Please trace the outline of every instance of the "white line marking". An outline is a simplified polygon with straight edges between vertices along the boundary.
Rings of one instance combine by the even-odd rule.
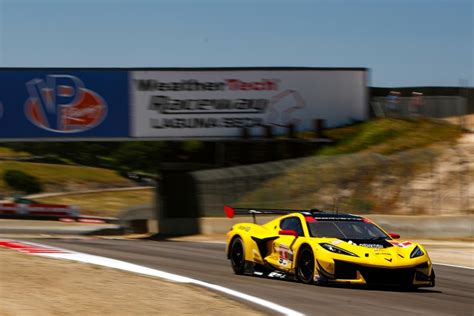
[[[214,244],[226,244],[226,242],[225,241],[221,241],[205,240],[184,240],[176,239],[172,241],[185,242],[201,243]]]
[[[438,265],[451,267],[467,269],[472,270],[474,270],[474,268],[465,266],[456,265],[441,263],[433,262],[434,265]]]
[[[76,261],[108,267],[156,277],[176,282],[193,284],[208,288],[262,306],[281,314],[295,316],[303,316],[304,314],[266,300],[259,298],[234,290],[221,286],[182,276],[130,263],[105,257],[76,252],[62,248],[55,247],[29,242],[17,241],[23,243],[43,247],[49,249],[55,249],[65,251],[68,253],[31,253],[34,255],[59,259]]]

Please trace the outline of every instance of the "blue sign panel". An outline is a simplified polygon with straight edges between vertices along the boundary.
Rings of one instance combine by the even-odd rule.
[[[0,73],[0,139],[5,138],[98,138],[125,137],[129,136],[128,72],[117,70],[84,70],[70,69],[14,70],[2,69]]]

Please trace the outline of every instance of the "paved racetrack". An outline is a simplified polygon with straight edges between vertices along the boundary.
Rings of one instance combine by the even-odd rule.
[[[185,276],[220,285],[268,300],[309,315],[366,315],[370,314],[397,315],[403,313],[407,315],[474,315],[474,270],[442,266],[435,266],[437,284],[435,288],[422,289],[412,292],[403,292],[392,290],[377,290],[350,288],[323,287],[312,285],[306,285],[295,282],[248,276],[235,276],[224,254],[224,245],[219,243],[205,243],[178,241],[109,240],[98,239],[76,240],[48,240],[42,239],[32,241],[81,252],[113,258]]]

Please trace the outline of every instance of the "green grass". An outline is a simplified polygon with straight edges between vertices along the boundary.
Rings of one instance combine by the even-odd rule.
[[[154,197],[154,189],[139,189],[141,190],[110,191],[91,193],[83,193],[79,194],[75,193],[53,197],[40,198],[34,199],[44,203],[63,204],[79,206],[81,215],[87,215],[111,217],[116,217],[124,210],[131,207],[139,205],[152,205]]]
[[[13,169],[20,170],[38,178],[47,191],[61,191],[84,190],[98,188],[134,186],[132,182],[122,177],[112,170],[99,168],[79,166],[74,166],[51,164],[10,161],[0,161],[0,190],[5,191],[9,190],[3,180],[3,175],[6,170]]]
[[[0,157],[2,158],[21,157],[28,157],[32,156],[28,153],[24,152],[17,152],[9,148],[4,147],[0,147]]]
[[[413,149],[423,148],[441,142],[453,142],[462,134],[462,130],[458,126],[449,124],[442,122],[435,122],[428,120],[411,120],[389,119],[378,119],[342,128],[327,130],[326,135],[337,142],[334,146],[327,147],[319,151],[318,154],[323,155],[334,155],[368,151],[381,154],[388,155],[398,152]]]

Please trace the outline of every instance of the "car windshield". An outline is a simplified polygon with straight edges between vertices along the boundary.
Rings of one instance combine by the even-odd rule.
[[[389,238],[384,232],[375,225],[369,222],[359,221],[319,221],[312,222],[308,222],[308,226],[311,236],[316,237],[328,237],[349,240],[360,240]]]

